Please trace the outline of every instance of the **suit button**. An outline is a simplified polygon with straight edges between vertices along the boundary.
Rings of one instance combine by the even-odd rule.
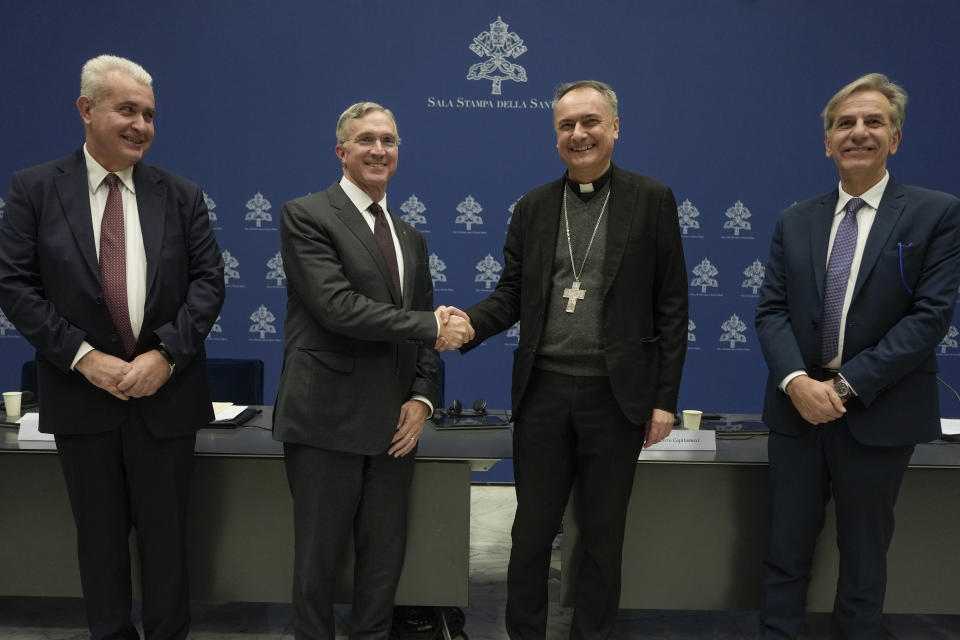
[[[115,343],[119,341],[119,336],[115,333],[110,335],[110,341]]]
[[[98,296],[95,300],[96,305],[100,305],[104,304],[103,298],[99,297]]]

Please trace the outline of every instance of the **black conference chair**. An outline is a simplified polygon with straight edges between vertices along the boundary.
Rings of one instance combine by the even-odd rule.
[[[218,402],[230,402],[243,405],[263,405],[264,369],[263,360],[250,359],[207,358],[207,366],[211,400]]]
[[[208,379],[212,400],[220,402],[232,402],[240,404],[263,405],[264,365],[260,359],[241,359],[211,358],[207,360]],[[23,364],[21,376],[21,390],[36,393],[37,389],[36,376],[36,362],[30,359]]]
[[[29,360],[24,362],[21,372],[21,379],[20,390],[33,392],[36,396],[37,387],[36,360]]]

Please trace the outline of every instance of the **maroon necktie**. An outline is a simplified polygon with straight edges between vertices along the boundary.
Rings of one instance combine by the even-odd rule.
[[[100,272],[105,301],[119,335],[123,343],[125,353],[128,357],[133,354],[136,342],[131,328],[127,297],[124,218],[121,193],[118,187],[118,176],[110,172],[105,179],[109,187],[109,192],[101,223],[100,244]]]
[[[374,202],[367,208],[375,217],[374,233],[375,239],[381,250],[383,257],[386,262],[391,274],[396,300],[402,301],[401,289],[397,258],[392,235],[383,211],[378,203]]]

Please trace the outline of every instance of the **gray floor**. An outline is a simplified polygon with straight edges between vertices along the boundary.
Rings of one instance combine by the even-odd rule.
[[[472,490],[471,532],[470,606],[466,608],[466,631],[472,640],[501,640],[506,637],[503,628],[503,610],[506,593],[506,561],[509,550],[509,531],[515,505],[512,486],[474,486]],[[756,612],[622,611],[618,619],[615,638],[673,640],[693,639],[738,640],[756,637]],[[193,625],[190,637],[196,640],[292,640],[290,606],[282,604],[219,603],[198,602],[193,604]],[[78,599],[24,598],[0,598],[0,640],[78,640],[87,638],[82,604]],[[885,617],[888,637],[903,640],[960,640],[960,616],[893,615]],[[548,640],[559,640],[567,636],[570,611],[556,605],[559,588],[559,563],[557,559],[550,583],[552,599]],[[810,615],[805,638],[827,638],[827,615]],[[342,616],[346,608],[337,608]]]

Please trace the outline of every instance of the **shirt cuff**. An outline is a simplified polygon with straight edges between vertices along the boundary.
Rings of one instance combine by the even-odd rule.
[[[419,401],[427,405],[429,409],[428,419],[433,416],[434,411],[434,407],[432,403],[424,396],[418,394],[414,394],[410,399]]]
[[[786,388],[790,381],[797,377],[808,375],[804,370],[797,370],[790,373],[786,376],[784,378],[780,384],[779,387],[782,392],[786,393]]]
[[[70,369],[75,370],[76,363],[88,353],[95,348],[87,342],[83,341],[80,346],[71,364]]]

